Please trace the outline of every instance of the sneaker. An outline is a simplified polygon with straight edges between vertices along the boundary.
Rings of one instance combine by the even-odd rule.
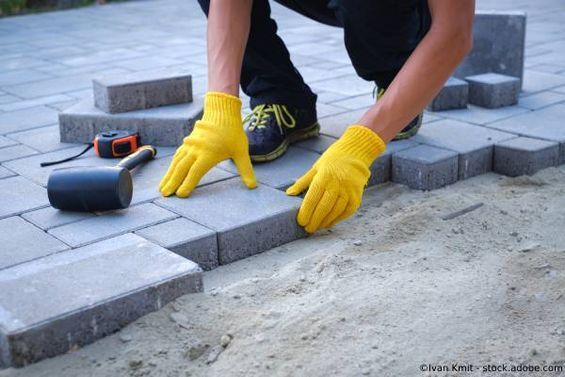
[[[255,107],[250,114],[244,117],[243,121],[244,125],[247,124],[246,131],[249,143],[249,149],[251,160],[255,162],[262,162],[271,161],[283,155],[287,150],[290,144],[319,135],[320,126],[317,120],[316,111],[311,109],[299,109],[283,105],[275,104],[263,104]]]
[[[422,124],[423,116],[423,112],[421,112],[405,127],[393,138],[393,141],[398,140],[402,140],[407,139],[416,135],[418,131]],[[385,92],[385,88],[378,89],[376,86],[373,95],[375,98],[375,92],[377,101],[383,96]]]

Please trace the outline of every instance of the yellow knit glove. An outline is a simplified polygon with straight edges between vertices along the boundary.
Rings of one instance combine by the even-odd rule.
[[[248,141],[243,129],[241,113],[241,102],[239,98],[227,94],[216,92],[208,92],[205,97],[204,106],[204,113],[202,119],[197,121],[191,134],[184,138],[183,144],[178,148],[168,169],[160,184],[159,189],[163,196],[169,196],[175,193],[179,197],[187,197],[197,185],[202,177],[213,167],[220,162],[229,158],[233,160],[241,176],[243,183],[250,188],[256,188],[256,180],[251,163],[248,148]]]
[[[348,128],[339,140],[330,146],[314,164],[310,170],[287,189],[286,194],[291,195],[298,195],[309,187],[297,216],[297,221],[307,232],[312,233],[321,228],[330,227],[355,213],[360,206],[363,192],[370,176],[369,168],[372,163],[386,148],[384,141],[373,131],[363,126],[353,125]]]

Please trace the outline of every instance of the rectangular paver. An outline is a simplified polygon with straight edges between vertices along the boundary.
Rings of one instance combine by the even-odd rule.
[[[202,102],[199,98],[192,103],[166,106],[150,109],[138,110],[125,113],[113,114],[108,114],[94,107],[92,99],[86,99],[59,114],[59,121],[61,141],[66,142],[85,143],[91,141],[97,133],[103,130],[112,129],[128,130],[139,133],[143,143],[159,146],[178,146],[186,135],[190,133],[195,122],[202,114]]]
[[[384,153],[374,161],[370,168],[371,175],[367,184],[369,186],[384,183],[390,181],[392,177],[392,156],[396,153],[406,149],[415,147],[419,144],[411,139],[404,140],[392,141],[388,143]]]
[[[518,135],[558,142],[560,146],[559,164],[565,164],[565,128],[563,125],[563,114],[565,114],[565,104],[558,104],[556,105],[541,109],[534,112],[530,112],[514,117],[496,122],[490,123],[487,126],[491,128],[518,134]]]
[[[216,231],[218,235],[219,264],[225,264],[247,257],[301,237],[305,235],[304,231],[296,224],[296,215],[301,202],[299,198],[288,196],[283,192],[261,184],[255,189],[251,190],[246,188],[238,177],[207,186],[205,190],[196,191],[187,199],[172,197],[159,199],[155,203]]]
[[[96,216],[92,213],[68,211],[61,211],[50,206],[25,213],[20,216],[29,222],[44,230],[47,230],[56,227],[82,220]]]
[[[473,48],[455,72],[455,76],[461,78],[471,75],[493,72],[514,76],[522,79],[523,75],[525,42],[526,26],[526,13],[518,11],[477,11],[474,19],[473,38]]]
[[[158,187],[161,180],[165,174],[172,160],[172,156],[168,156],[156,159],[132,171],[132,176],[134,183],[134,188],[132,200],[132,204],[138,203],[155,199],[161,197]],[[198,182],[198,187],[204,186],[212,183],[233,177],[234,174],[219,168],[214,167]]]
[[[406,149],[392,155],[392,179],[394,182],[404,184],[411,188],[423,190],[430,190],[439,188],[453,183],[457,181],[458,173],[458,154],[455,152],[427,145],[422,145],[412,148]]]
[[[284,155],[274,161],[254,164],[254,171],[258,181],[267,185],[281,190],[285,189],[294,183],[299,178],[309,170],[320,155],[317,153],[299,148],[291,147]],[[221,163],[219,166],[234,174],[239,174],[235,165],[230,159]]]
[[[0,180],[0,211],[0,218],[6,217],[46,206],[49,204],[46,190],[42,187],[20,176],[14,176]]]
[[[0,271],[0,342],[2,349],[0,356],[0,366],[21,366],[49,357],[64,353],[112,333],[141,316],[159,309],[168,302],[182,295],[202,290],[202,273],[196,264],[142,238],[131,233],[74,250],[62,252]]]
[[[492,170],[493,146],[495,143],[517,137],[513,134],[494,130],[480,126],[472,125],[454,120],[441,120],[436,122],[423,125],[418,134],[412,139],[420,143],[454,151],[459,155],[458,160],[458,179],[465,179],[488,172]]]
[[[434,98],[431,103],[427,106],[427,110],[432,111],[441,111],[453,109],[459,109],[466,108],[468,104],[469,86],[467,82],[463,80],[454,77],[450,77],[439,92]]]
[[[207,270],[215,268],[219,265],[218,258],[218,246],[216,232],[192,221],[185,218],[180,218],[145,228],[143,228],[135,233],[169,250],[198,264],[203,268]]]
[[[43,106],[39,106],[31,108],[2,113],[0,113],[0,134],[5,134],[13,132],[55,124],[57,123],[58,112],[56,110]]]
[[[117,113],[145,109],[168,105],[192,102],[192,84],[191,75],[177,71],[161,70],[159,71],[145,72],[107,76],[93,80],[94,98],[96,107],[110,113]]]
[[[70,248],[62,242],[47,234],[45,232],[19,217],[11,217],[0,220],[0,252],[0,270],[11,266],[58,252]]]
[[[496,108],[513,105],[517,103],[520,90],[520,82],[519,78],[510,76],[493,73],[486,73],[478,75],[470,76],[465,78],[469,85],[469,103],[479,106],[489,108]]]
[[[11,147],[0,148],[0,162],[4,162],[36,154],[38,154],[37,151],[24,145],[18,144],[20,145],[9,146]]]
[[[16,140],[21,143],[41,152],[48,152],[71,147],[73,146],[73,144],[67,143],[61,143],[57,124],[53,125],[14,133],[7,135],[12,139]]]
[[[513,139],[498,143],[494,146],[494,171],[508,176],[531,175],[542,169],[558,164],[559,154],[559,143],[525,137],[519,137]]]
[[[57,238],[74,247],[78,247],[107,238],[133,231],[177,217],[175,214],[151,203],[147,203],[120,210],[106,212],[94,217],[85,220],[64,225],[50,229],[48,232]]]

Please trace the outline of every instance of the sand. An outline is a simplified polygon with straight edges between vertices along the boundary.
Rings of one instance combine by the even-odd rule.
[[[456,363],[481,368],[490,365],[565,365],[565,167],[547,169],[532,177],[510,178],[487,174],[432,192],[413,191],[398,185],[390,184],[368,190],[362,208],[356,216],[334,228],[256,256],[206,273],[204,293],[181,297],[161,310],[139,319],[121,331],[82,349],[23,368],[0,371],[0,377],[30,376],[283,376],[508,376],[557,376],[565,373],[426,373],[419,369]],[[484,204],[470,212],[448,220],[442,217],[478,203]]]

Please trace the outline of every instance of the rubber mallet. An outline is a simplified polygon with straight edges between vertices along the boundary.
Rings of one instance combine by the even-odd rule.
[[[114,167],[73,167],[57,169],[50,174],[47,185],[48,196],[50,203],[54,208],[70,211],[102,211],[127,208],[131,202],[133,191],[132,177],[130,171],[140,164],[149,161],[154,158],[157,152],[154,147],[146,145],[122,160]]]

